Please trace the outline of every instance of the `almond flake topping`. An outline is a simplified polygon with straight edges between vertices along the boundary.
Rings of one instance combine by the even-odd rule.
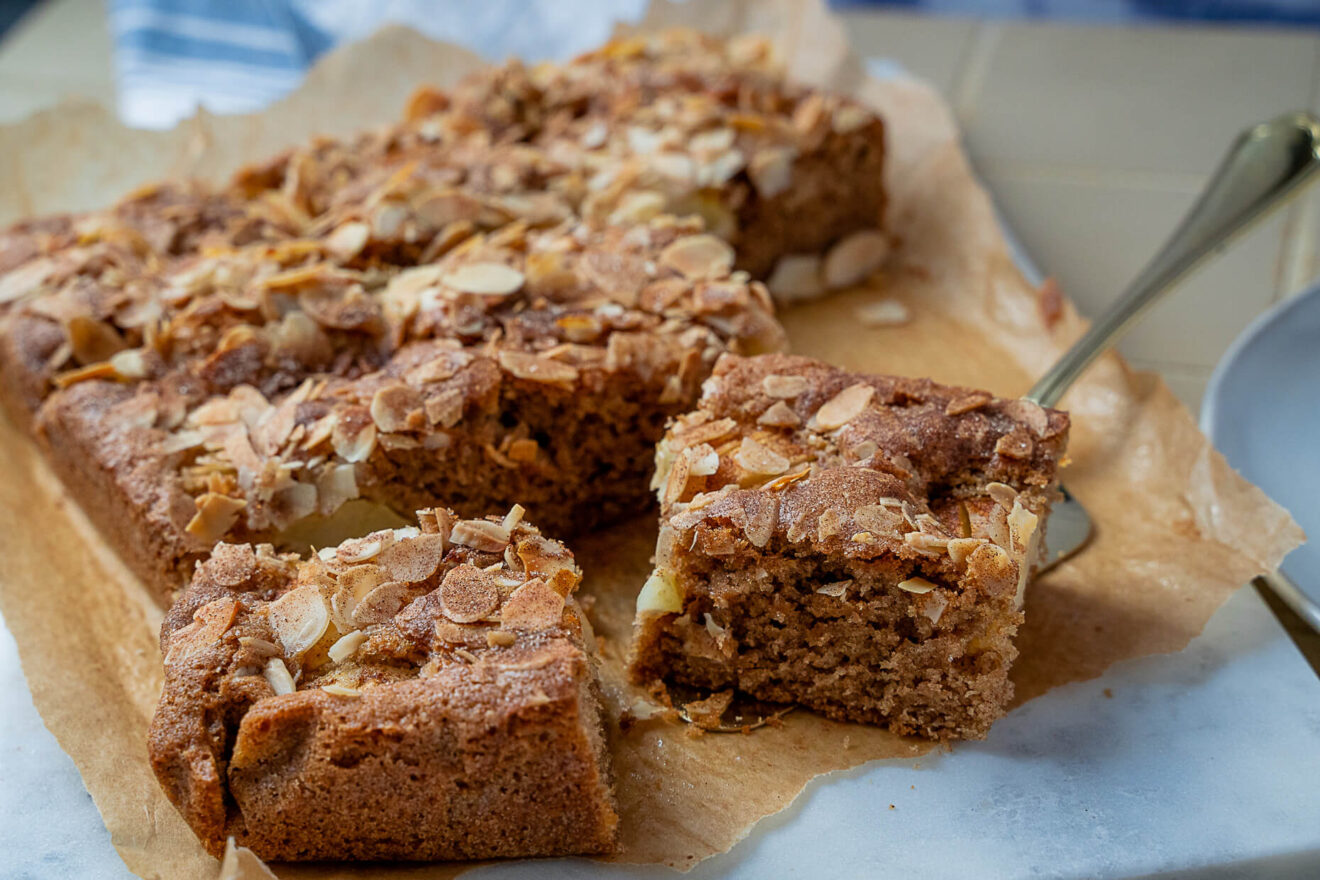
[[[951,400],[946,404],[945,414],[949,416],[960,415],[981,408],[992,401],[992,396],[984,392],[973,392],[973,393]]]
[[[375,587],[353,608],[350,618],[353,624],[358,627],[386,622],[402,609],[409,599],[409,590],[407,585],[394,581],[387,581]]]
[[[756,419],[758,424],[770,427],[798,427],[801,423],[801,419],[793,408],[782,400],[778,400]]]
[[[367,639],[367,633],[360,631],[353,631],[342,636],[332,644],[328,650],[328,655],[331,660],[337,663],[341,663],[355,655],[358,650]]]
[[[270,658],[264,666],[264,677],[274,691],[276,695],[284,695],[294,693],[297,687],[283,660],[276,658]]]
[[[1018,492],[1012,487],[1001,482],[992,482],[986,485],[986,490],[989,495],[1006,510],[1011,510],[1018,496]]]
[[[469,547],[476,550],[490,552],[502,552],[510,541],[510,532],[501,525],[485,520],[463,520],[454,524],[450,537],[451,543]]]
[[[822,406],[811,420],[811,426],[821,431],[831,431],[842,427],[863,412],[874,395],[875,389],[866,383],[857,383],[842,390]]]
[[[396,542],[380,554],[376,561],[388,574],[390,579],[407,584],[421,583],[434,575],[441,563],[445,552],[445,539],[439,534],[418,534]]]
[[[762,389],[767,396],[774,398],[789,399],[796,398],[807,390],[809,386],[808,380],[803,376],[776,374],[769,374],[762,379]]]
[[[498,355],[500,366],[506,371],[517,378],[549,384],[571,384],[577,380],[579,373],[575,367],[552,359],[523,352],[501,350]]]
[[[196,499],[197,512],[185,528],[187,532],[209,543],[213,543],[226,535],[237,521],[240,513],[248,505],[245,500],[209,491]]]
[[[722,239],[710,234],[699,234],[681,238],[667,246],[659,256],[659,264],[675,271],[686,278],[693,279],[711,278],[726,275],[734,266],[735,254],[731,246]]]
[[[815,255],[790,254],[780,257],[766,283],[767,289],[776,300],[787,303],[816,298],[822,295],[825,291],[822,275],[822,259]]]
[[[829,583],[816,588],[814,592],[835,598],[842,598],[846,593],[848,587],[852,585],[853,581],[849,579],[845,579],[840,581]]]
[[[500,593],[491,574],[468,564],[458,566],[447,573],[439,589],[444,615],[459,624],[474,623],[488,616],[500,606]]]
[[[359,697],[362,692],[358,689],[347,686],[337,683],[332,683],[320,686],[322,691],[333,695],[349,697]]]
[[[329,612],[324,598],[316,587],[308,585],[291,590],[272,602],[268,608],[270,622],[287,655],[296,656],[306,651],[320,640],[329,626]]]
[[[239,644],[252,651],[260,654],[264,657],[274,657],[278,654],[283,653],[279,645],[264,639],[259,639],[255,636],[239,636]]]
[[[773,475],[781,474],[788,469],[790,463],[789,459],[762,444],[750,437],[744,437],[741,442],[739,450],[734,457],[738,464],[752,474]]]
[[[897,584],[898,589],[911,593],[918,594],[923,594],[928,593],[935,589],[937,585],[930,581],[920,577],[913,577],[902,581]]]
[[[448,286],[458,291],[480,295],[505,296],[514,293],[524,285],[525,277],[521,271],[500,263],[480,262],[462,266],[444,276],[442,280]]]
[[[526,582],[512,593],[501,608],[501,628],[507,630],[542,630],[558,625],[562,619],[565,601],[561,595],[542,580],[538,578]]]
[[[862,230],[848,236],[836,244],[826,255],[823,267],[823,277],[827,288],[834,289],[852,286],[862,281],[880,267],[888,255],[890,247],[888,239],[883,233],[873,230]]]
[[[421,397],[417,391],[402,383],[396,383],[378,389],[373,396],[370,407],[370,414],[374,423],[381,431],[396,432],[420,429],[424,424],[423,405]]]

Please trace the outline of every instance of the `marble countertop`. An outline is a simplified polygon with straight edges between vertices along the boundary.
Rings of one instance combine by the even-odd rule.
[[[1251,588],[1236,593],[1185,651],[1123,663],[1091,682],[1060,688],[1014,711],[995,726],[987,740],[913,760],[877,762],[820,779],[783,813],[766,819],[730,852],[701,864],[687,876],[744,878],[813,876],[856,877],[1100,878],[1160,875],[1195,878],[1320,876],[1320,681]],[[10,634],[0,632],[0,878],[129,878],[71,762],[45,730],[27,694]],[[626,868],[578,860],[502,864],[478,870],[476,877],[674,877],[664,868]]]

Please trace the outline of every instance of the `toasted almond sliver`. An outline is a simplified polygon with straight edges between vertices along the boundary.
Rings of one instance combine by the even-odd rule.
[[[461,266],[443,276],[443,282],[451,288],[463,292],[482,295],[503,296],[514,293],[523,286],[525,278],[522,272],[504,264],[491,262],[479,262]]]
[[[809,386],[807,378],[803,376],[780,374],[769,374],[762,379],[762,389],[766,395],[773,398],[786,399],[795,398],[805,392]]]
[[[888,255],[890,247],[887,237],[881,232],[874,230],[863,230],[852,234],[837,243],[825,256],[822,273],[826,287],[830,289],[852,286],[862,281],[881,266]]]
[[[278,655],[282,653],[282,649],[277,645],[262,638],[250,636],[240,636],[238,640],[241,646],[245,647],[257,653],[268,657]]]
[[[296,689],[296,685],[283,660],[279,658],[270,658],[264,666],[264,677],[277,695],[292,694]]]
[[[304,652],[321,639],[329,625],[329,611],[324,598],[317,587],[308,585],[289,591],[270,604],[268,611],[272,626],[284,649],[286,656],[296,656]]]
[[[321,690],[333,695],[351,697],[359,697],[361,694],[361,690],[336,683],[326,684],[321,686]]]
[[[811,426],[819,430],[831,431],[842,427],[863,412],[876,391],[872,386],[862,383],[858,383],[844,389],[820,407],[811,421]]]
[[[681,613],[683,605],[683,597],[676,580],[672,574],[656,570],[648,579],[639,593],[636,603],[636,611],[639,615],[645,613]]]
[[[565,602],[564,597],[538,577],[526,582],[512,593],[500,609],[501,628],[505,630],[531,630],[546,629],[561,623]]]
[[[846,593],[848,587],[852,585],[853,581],[848,579],[829,583],[816,588],[814,592],[835,598],[842,598]]]
[[[350,618],[353,624],[360,627],[385,622],[394,616],[406,604],[408,597],[408,585],[393,581],[387,581],[374,588],[353,608]]]
[[[786,303],[817,298],[826,291],[822,278],[821,258],[815,255],[805,254],[790,254],[780,257],[766,283],[767,289],[776,300]]]
[[[789,459],[762,444],[750,437],[744,437],[741,442],[740,447],[734,458],[737,463],[752,474],[771,475],[781,474],[788,469],[790,463]]]
[[[1011,510],[1018,495],[1017,490],[1010,486],[1001,482],[992,482],[986,485],[986,490],[989,495],[1006,510]]]
[[[923,594],[928,593],[935,589],[937,585],[930,581],[920,577],[913,577],[902,581],[897,584],[898,588],[907,592],[915,594]]]
[[[469,564],[462,564],[449,571],[445,576],[439,590],[445,616],[459,624],[473,623],[486,617],[500,606],[500,593],[494,578],[490,573]]]
[[[502,525],[484,520],[463,520],[454,524],[450,537],[451,543],[489,552],[502,552],[509,542],[510,534]]]
[[[788,405],[784,400],[778,400],[756,419],[758,424],[770,427],[796,427],[801,424],[801,419],[793,408]]]
[[[694,279],[718,277],[726,274],[732,269],[735,259],[733,248],[722,239],[710,234],[703,233],[678,239],[666,247],[659,256],[659,265],[672,269],[687,278]]]
[[[337,663],[343,662],[353,656],[367,639],[367,633],[360,631],[353,631],[342,636],[332,644],[328,650],[328,655],[331,660]]]

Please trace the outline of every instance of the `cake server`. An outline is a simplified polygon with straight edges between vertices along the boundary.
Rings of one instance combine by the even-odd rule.
[[[1239,234],[1302,190],[1320,171],[1320,118],[1308,113],[1293,113],[1247,128],[1238,137],[1196,201],[1167,242],[1118,299],[1030,390],[1026,397],[1046,407],[1055,405],[1093,360],[1110,347],[1180,281]],[[1047,555],[1041,562],[1041,572],[1080,551],[1089,541],[1095,526],[1082,504],[1063,487],[1063,499],[1054,505],[1049,519]],[[1255,578],[1256,586],[1269,588],[1311,626],[1320,632],[1320,607],[1279,571]]]

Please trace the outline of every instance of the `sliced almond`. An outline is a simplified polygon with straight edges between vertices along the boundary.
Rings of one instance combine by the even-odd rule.
[[[877,230],[863,230],[849,235],[831,248],[824,260],[822,275],[826,288],[835,289],[855,285],[866,278],[882,265],[889,253],[890,247],[888,238]]]
[[[444,615],[456,623],[464,624],[477,622],[488,616],[500,606],[500,594],[493,575],[468,563],[455,567],[446,574],[439,589]]]
[[[389,579],[409,584],[423,582],[435,574],[444,557],[446,546],[443,536],[436,534],[420,534],[405,540],[399,540],[380,554],[375,561],[388,575]]]
[[[914,577],[898,582],[897,587],[901,590],[915,594],[923,594],[928,593],[935,589],[937,585],[926,579],[919,577]]]
[[[196,499],[197,512],[185,528],[187,532],[208,543],[213,543],[225,536],[237,521],[240,514],[247,505],[245,500],[209,491]]]
[[[790,463],[789,459],[750,437],[744,437],[734,458],[739,465],[752,474],[765,475],[777,475],[787,470]]]
[[[284,649],[286,656],[296,656],[306,651],[319,641],[329,627],[329,610],[321,593],[315,586],[307,585],[287,592],[268,606],[268,613],[271,624]]]
[[[420,394],[414,389],[403,383],[395,383],[378,389],[373,396],[370,407],[370,413],[373,421],[379,430],[389,433],[421,429],[424,425],[423,402]]]
[[[443,276],[443,282],[448,286],[458,291],[480,295],[505,296],[517,291],[524,285],[525,277],[522,272],[504,264],[491,262],[479,262],[461,266]]]
[[[820,407],[809,423],[815,429],[825,431],[832,431],[844,426],[863,412],[876,392],[873,386],[863,383],[858,383],[844,389]]]
[[[575,382],[579,375],[579,371],[571,365],[547,358],[528,353],[508,350],[501,350],[498,355],[498,361],[503,369],[517,378],[549,384],[569,385]]]
[[[330,254],[342,261],[350,260],[361,252],[369,240],[371,232],[370,227],[365,223],[358,221],[352,221],[340,225],[324,239],[323,245]]]
[[[526,631],[547,629],[561,624],[565,602],[565,598],[542,580],[538,578],[526,582],[512,593],[500,609],[501,629]]]
[[[454,524],[449,540],[455,544],[486,552],[502,552],[509,542],[510,534],[502,525],[485,520],[463,520]]]
[[[116,353],[128,347],[127,343],[117,329],[108,323],[85,315],[75,315],[68,320],[65,329],[75,359],[81,364],[89,364],[108,360]]]
[[[410,597],[408,585],[393,581],[387,581],[372,589],[353,609],[350,618],[355,626],[360,627],[387,622],[407,604]]]
[[[755,152],[748,165],[748,173],[761,198],[772,198],[787,190],[791,183],[793,166],[796,156],[796,151],[789,147],[771,147]]]
[[[798,427],[801,423],[801,419],[793,408],[783,400],[778,400],[756,419],[758,424],[770,427]]]
[[[731,272],[735,259],[735,253],[729,244],[716,236],[708,234],[699,234],[681,238],[667,246],[659,256],[659,264],[675,271],[686,278],[697,279],[720,277]]]
[[[762,390],[769,397],[781,399],[793,399],[805,392],[809,386],[807,378],[803,376],[780,374],[769,374],[762,379]]]
[[[986,485],[986,490],[989,495],[1006,510],[1011,510],[1018,496],[1017,490],[1010,486],[1001,482],[992,482]]]
[[[787,303],[816,298],[824,294],[825,286],[822,277],[822,261],[818,255],[791,254],[780,257],[766,283],[766,287],[776,300]]]
[[[270,658],[264,666],[264,677],[274,691],[276,695],[284,695],[294,693],[296,689],[296,685],[283,660],[278,658]]]
[[[353,631],[342,636],[333,643],[328,650],[328,656],[333,662],[341,663],[355,655],[358,650],[366,641],[368,637],[366,633],[361,631]]]
[[[683,597],[674,575],[656,569],[648,579],[639,593],[636,603],[636,611],[638,615],[649,613],[681,613],[683,606]]]

